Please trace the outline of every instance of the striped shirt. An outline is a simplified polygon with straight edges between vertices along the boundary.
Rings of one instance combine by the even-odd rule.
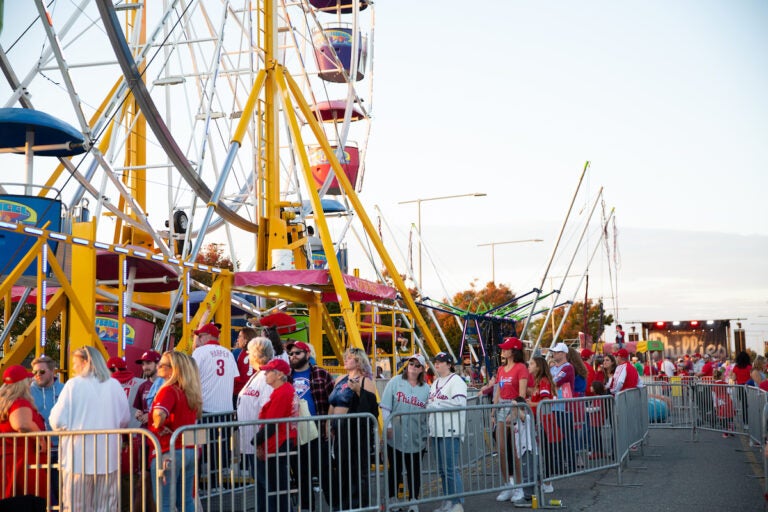
[[[239,375],[237,364],[231,352],[225,348],[220,346],[217,341],[212,341],[194,350],[192,357],[198,365],[203,397],[203,412],[208,413],[215,413],[231,411],[234,382]]]

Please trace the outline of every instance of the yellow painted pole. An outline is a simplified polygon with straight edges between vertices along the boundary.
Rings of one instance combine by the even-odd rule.
[[[285,80],[297,103],[328,160],[332,166],[337,180],[353,207],[384,264],[395,286],[409,310],[413,313],[414,319],[419,327],[425,340],[427,348],[434,354],[441,351],[410,293],[387,252],[373,224],[365,211],[345,173],[341,167],[314,113],[303,97],[300,88],[288,73],[284,73]],[[309,185],[313,184],[310,177]],[[318,207],[313,205],[316,212]],[[311,191],[315,187],[309,186]]]
[[[342,315],[350,337],[350,345],[359,348],[363,347],[358,325],[354,314],[338,260],[335,256],[335,252],[328,225],[323,212],[320,198],[316,189],[313,185],[313,178],[310,171],[309,160],[292,103],[289,91],[286,84],[282,66],[276,66],[275,73],[276,79],[283,97],[285,115],[295,143],[294,146],[301,162],[300,168],[307,184],[318,230],[325,254],[330,256],[327,259],[329,272],[336,292]]]

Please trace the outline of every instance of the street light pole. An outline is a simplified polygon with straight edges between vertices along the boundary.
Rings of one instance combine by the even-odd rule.
[[[420,198],[398,202],[398,204],[406,204],[417,203],[417,227],[419,234],[418,249],[418,260],[419,272],[418,276],[419,282],[418,284],[419,288],[423,288],[422,274],[422,244],[421,215],[421,202],[467,197],[482,197],[488,195],[485,193],[477,192],[475,193],[470,193],[444,196],[424,198]]]
[[[492,264],[492,281],[495,285],[495,246],[498,245],[510,244],[532,242],[542,242],[542,239],[527,239],[523,240],[517,240],[501,242],[493,242],[481,244],[476,245],[479,247],[487,246],[491,246]]]

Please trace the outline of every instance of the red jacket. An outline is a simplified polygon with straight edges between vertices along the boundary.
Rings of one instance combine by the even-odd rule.
[[[299,404],[298,397],[292,384],[286,382],[274,389],[269,399],[263,406],[259,415],[259,420],[299,417]],[[297,436],[296,426],[295,422],[280,423],[271,425],[264,425],[253,440],[256,446],[266,443],[265,453],[276,453],[286,440],[295,440]]]

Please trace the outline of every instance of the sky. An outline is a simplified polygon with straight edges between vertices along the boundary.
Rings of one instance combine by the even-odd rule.
[[[580,276],[589,274],[588,297],[601,300],[626,328],[631,322],[697,319],[742,319],[750,348],[759,349],[768,337],[768,206],[768,29],[768,3],[758,0],[537,1],[489,0],[476,5],[454,0],[391,0],[376,3],[368,79],[373,81],[373,93],[363,98],[373,117],[360,200],[375,223],[381,215],[384,242],[402,270],[406,265],[398,253],[407,249],[410,226],[417,222],[417,205],[402,201],[478,193],[485,196],[425,201],[421,204],[424,294],[438,300],[495,278],[521,295],[543,284],[547,290],[563,285],[563,299],[584,297]],[[609,253],[602,246],[587,270],[588,255],[599,242],[600,218],[614,209]],[[573,196],[574,208],[557,251],[554,247]],[[9,25],[21,3],[7,2],[5,24]],[[589,225],[583,246],[576,250],[576,242],[585,223]],[[587,215],[602,188],[602,196],[592,220]],[[354,264],[364,260],[350,241]],[[578,189],[579,178],[587,160],[591,165]],[[544,242],[500,244],[536,238]],[[492,262],[490,243],[496,243]],[[564,279],[570,258],[574,263]]]
[[[585,162],[590,161],[565,237],[572,241],[584,224],[587,211],[602,186],[606,210],[615,208],[618,273],[601,250],[590,269],[590,298],[602,298],[624,324],[641,321],[717,318],[743,319],[749,346],[758,349],[768,337],[768,204],[765,198],[768,182],[768,4],[760,1],[535,2],[489,1],[469,10],[464,2],[391,2],[377,4],[375,28],[373,123],[362,195],[365,204],[378,204],[389,224],[404,237],[417,215],[417,204],[398,205],[398,201],[479,192],[488,196],[421,202],[423,242],[437,260],[437,274],[426,261],[422,280],[428,296],[443,296],[439,274],[450,294],[491,280],[491,249],[477,244],[536,238],[545,242],[495,246],[495,279],[521,294],[539,285]],[[575,249],[559,249],[550,276],[561,276]],[[581,248],[570,274],[585,272],[587,249]],[[618,284],[613,292],[607,272],[613,272]],[[565,290],[580,279],[567,278]]]

